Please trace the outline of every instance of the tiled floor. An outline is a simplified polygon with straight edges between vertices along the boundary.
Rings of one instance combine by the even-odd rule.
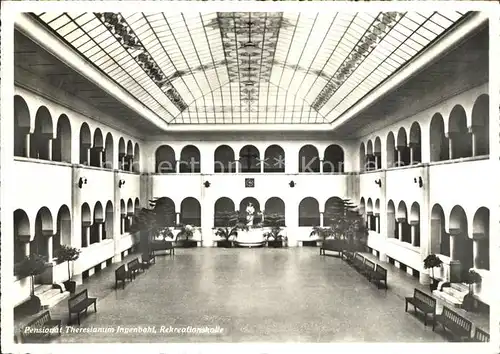
[[[422,317],[405,312],[401,291],[412,292],[411,283],[399,280],[397,275],[389,277],[389,291],[379,290],[344,262],[334,257],[319,257],[317,248],[303,248],[282,249],[218,249],[214,248],[178,249],[175,256],[160,256],[152,267],[123,289],[114,290],[114,270],[118,264],[108,267],[82,284],[89,289],[89,296],[98,296],[97,313],[90,309],[88,315],[83,316],[80,328],[101,330],[107,328],[115,333],[65,333],[73,327],[64,327],[62,336],[54,340],[61,343],[108,342],[306,342],[435,342],[447,340],[440,334],[433,332],[430,326],[424,327]],[[214,334],[161,333],[161,326],[176,328],[180,331],[195,327],[222,328],[223,333]],[[50,309],[53,316],[67,321],[67,300]],[[129,329],[154,328],[157,333],[117,333],[118,326]]]

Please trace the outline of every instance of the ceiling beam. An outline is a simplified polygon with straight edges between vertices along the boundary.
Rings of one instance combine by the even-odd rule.
[[[405,66],[400,70],[391,76],[384,82],[378,86],[352,106],[331,123],[333,131],[357,116],[363,111],[394,90],[412,77],[416,75],[443,56],[458,45],[469,35],[477,30],[486,24],[488,20],[488,14],[485,12],[475,12],[470,16],[453,28],[440,39],[429,47],[424,49],[422,53],[414,58]]]
[[[49,31],[41,24],[26,13],[20,13],[16,15],[15,24],[15,28],[24,34],[41,47],[67,65],[72,69],[85,77],[100,88],[143,117],[158,127],[163,130],[168,130],[168,124],[148,108],[96,68],[55,35]]]
[[[177,124],[169,125],[168,131],[173,132],[194,132],[217,131],[247,131],[245,132],[254,131],[273,131],[282,132],[305,131],[311,132],[316,131],[332,131],[331,125],[327,123],[323,124],[249,124],[245,124],[233,123],[231,124]]]

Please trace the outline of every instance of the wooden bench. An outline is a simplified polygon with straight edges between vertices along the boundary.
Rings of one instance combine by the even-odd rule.
[[[80,313],[85,312],[86,314],[88,306],[94,305],[94,311],[97,312],[96,307],[97,298],[89,298],[87,289],[82,290],[82,291],[68,299],[69,323],[71,323],[73,313],[77,314],[78,323],[80,326]]]
[[[156,251],[168,251],[170,256],[171,255],[175,255],[175,249],[173,243],[173,241],[167,241],[164,240],[160,241],[153,241],[151,244],[151,249],[154,255]]]
[[[354,254],[353,252],[349,250],[345,250],[343,253],[343,258],[348,264],[352,264],[354,260]]]
[[[46,310],[32,320],[22,328],[21,333],[21,341],[25,343],[33,342],[37,342],[42,339],[49,337],[53,334],[58,333],[56,334],[61,335],[61,320],[55,320],[51,318],[50,312]]]
[[[485,331],[479,328],[476,328],[475,331],[474,337],[466,341],[473,342],[482,342],[486,343],[490,341],[490,334]]]
[[[375,264],[375,263],[367,258],[365,258],[365,262],[362,268],[361,269],[361,274],[362,274],[367,278],[370,280],[375,270],[376,265]]]
[[[378,264],[377,264],[375,269],[373,273],[372,273],[370,277],[370,281],[372,281],[376,282],[377,286],[379,288],[379,284],[383,282],[384,283],[384,287],[387,291],[387,270],[383,267]]]
[[[427,315],[431,314],[432,320],[432,327],[434,331],[436,319],[436,299],[428,295],[416,288],[415,287],[413,297],[405,297],[405,312],[409,311],[408,310],[408,304],[412,304],[416,313],[418,309],[424,313],[424,324],[427,325]]]
[[[320,247],[319,252],[320,255],[325,255],[325,251],[328,251],[337,252],[339,256],[342,256],[343,251],[345,248],[345,242],[342,240],[336,240],[330,239],[332,240],[325,240]]]
[[[457,313],[445,306],[443,306],[443,310],[441,315],[436,316],[436,322],[442,325],[442,326],[445,331],[449,331],[455,340],[461,341],[467,341],[471,338],[472,330],[472,323]]]
[[[140,270],[144,271],[144,269],[138,259],[139,258],[136,258],[131,261],[127,263],[128,272],[130,272],[132,279],[135,279],[136,274],[138,274]]]
[[[115,270],[115,288],[116,290],[118,286],[118,282],[121,281],[123,286],[121,287],[124,289],[127,279],[131,281],[132,281],[132,274],[126,269],[125,264],[123,264]]]
[[[364,266],[365,258],[359,253],[355,253],[354,258],[352,264],[352,266],[356,269],[361,272]]]
[[[143,254],[141,259],[143,268],[148,268],[153,264],[155,264],[156,260],[156,258],[153,251],[148,253],[145,253]]]

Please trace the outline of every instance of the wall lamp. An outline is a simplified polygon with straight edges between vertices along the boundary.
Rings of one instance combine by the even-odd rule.
[[[205,188],[209,188],[211,184],[209,181],[206,181],[202,184],[204,184]]]
[[[382,179],[377,179],[379,180],[375,180],[375,184],[377,184],[380,188],[382,183],[381,180]]]
[[[125,184],[125,180],[121,179],[119,181],[118,187],[120,188]]]
[[[419,176],[418,178],[414,178],[414,183],[418,183],[420,189],[421,188],[423,187],[423,182],[422,177]]]
[[[296,184],[293,180],[289,182],[289,186],[292,188],[295,187]]]
[[[80,177],[78,183],[78,187],[81,189],[83,185],[83,184],[87,184],[87,179],[84,177]]]

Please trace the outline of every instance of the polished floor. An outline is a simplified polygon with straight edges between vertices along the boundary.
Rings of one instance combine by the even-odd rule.
[[[317,248],[264,249],[201,249],[178,249],[175,256],[157,256],[157,263],[122,290],[114,290],[114,267],[102,271],[89,279],[83,286],[89,288],[89,295],[98,297],[98,312],[94,313],[92,309],[82,319],[81,325],[72,327],[64,326],[62,336],[54,340],[61,343],[108,342],[277,342],[426,342],[447,341],[444,337],[423,325],[423,318],[404,312],[404,300],[393,291],[380,290],[339,259],[332,257],[319,257]],[[65,300],[50,310],[53,316],[67,321],[67,305]],[[186,333],[200,327],[213,333]],[[144,332],[136,333],[140,328]]]

